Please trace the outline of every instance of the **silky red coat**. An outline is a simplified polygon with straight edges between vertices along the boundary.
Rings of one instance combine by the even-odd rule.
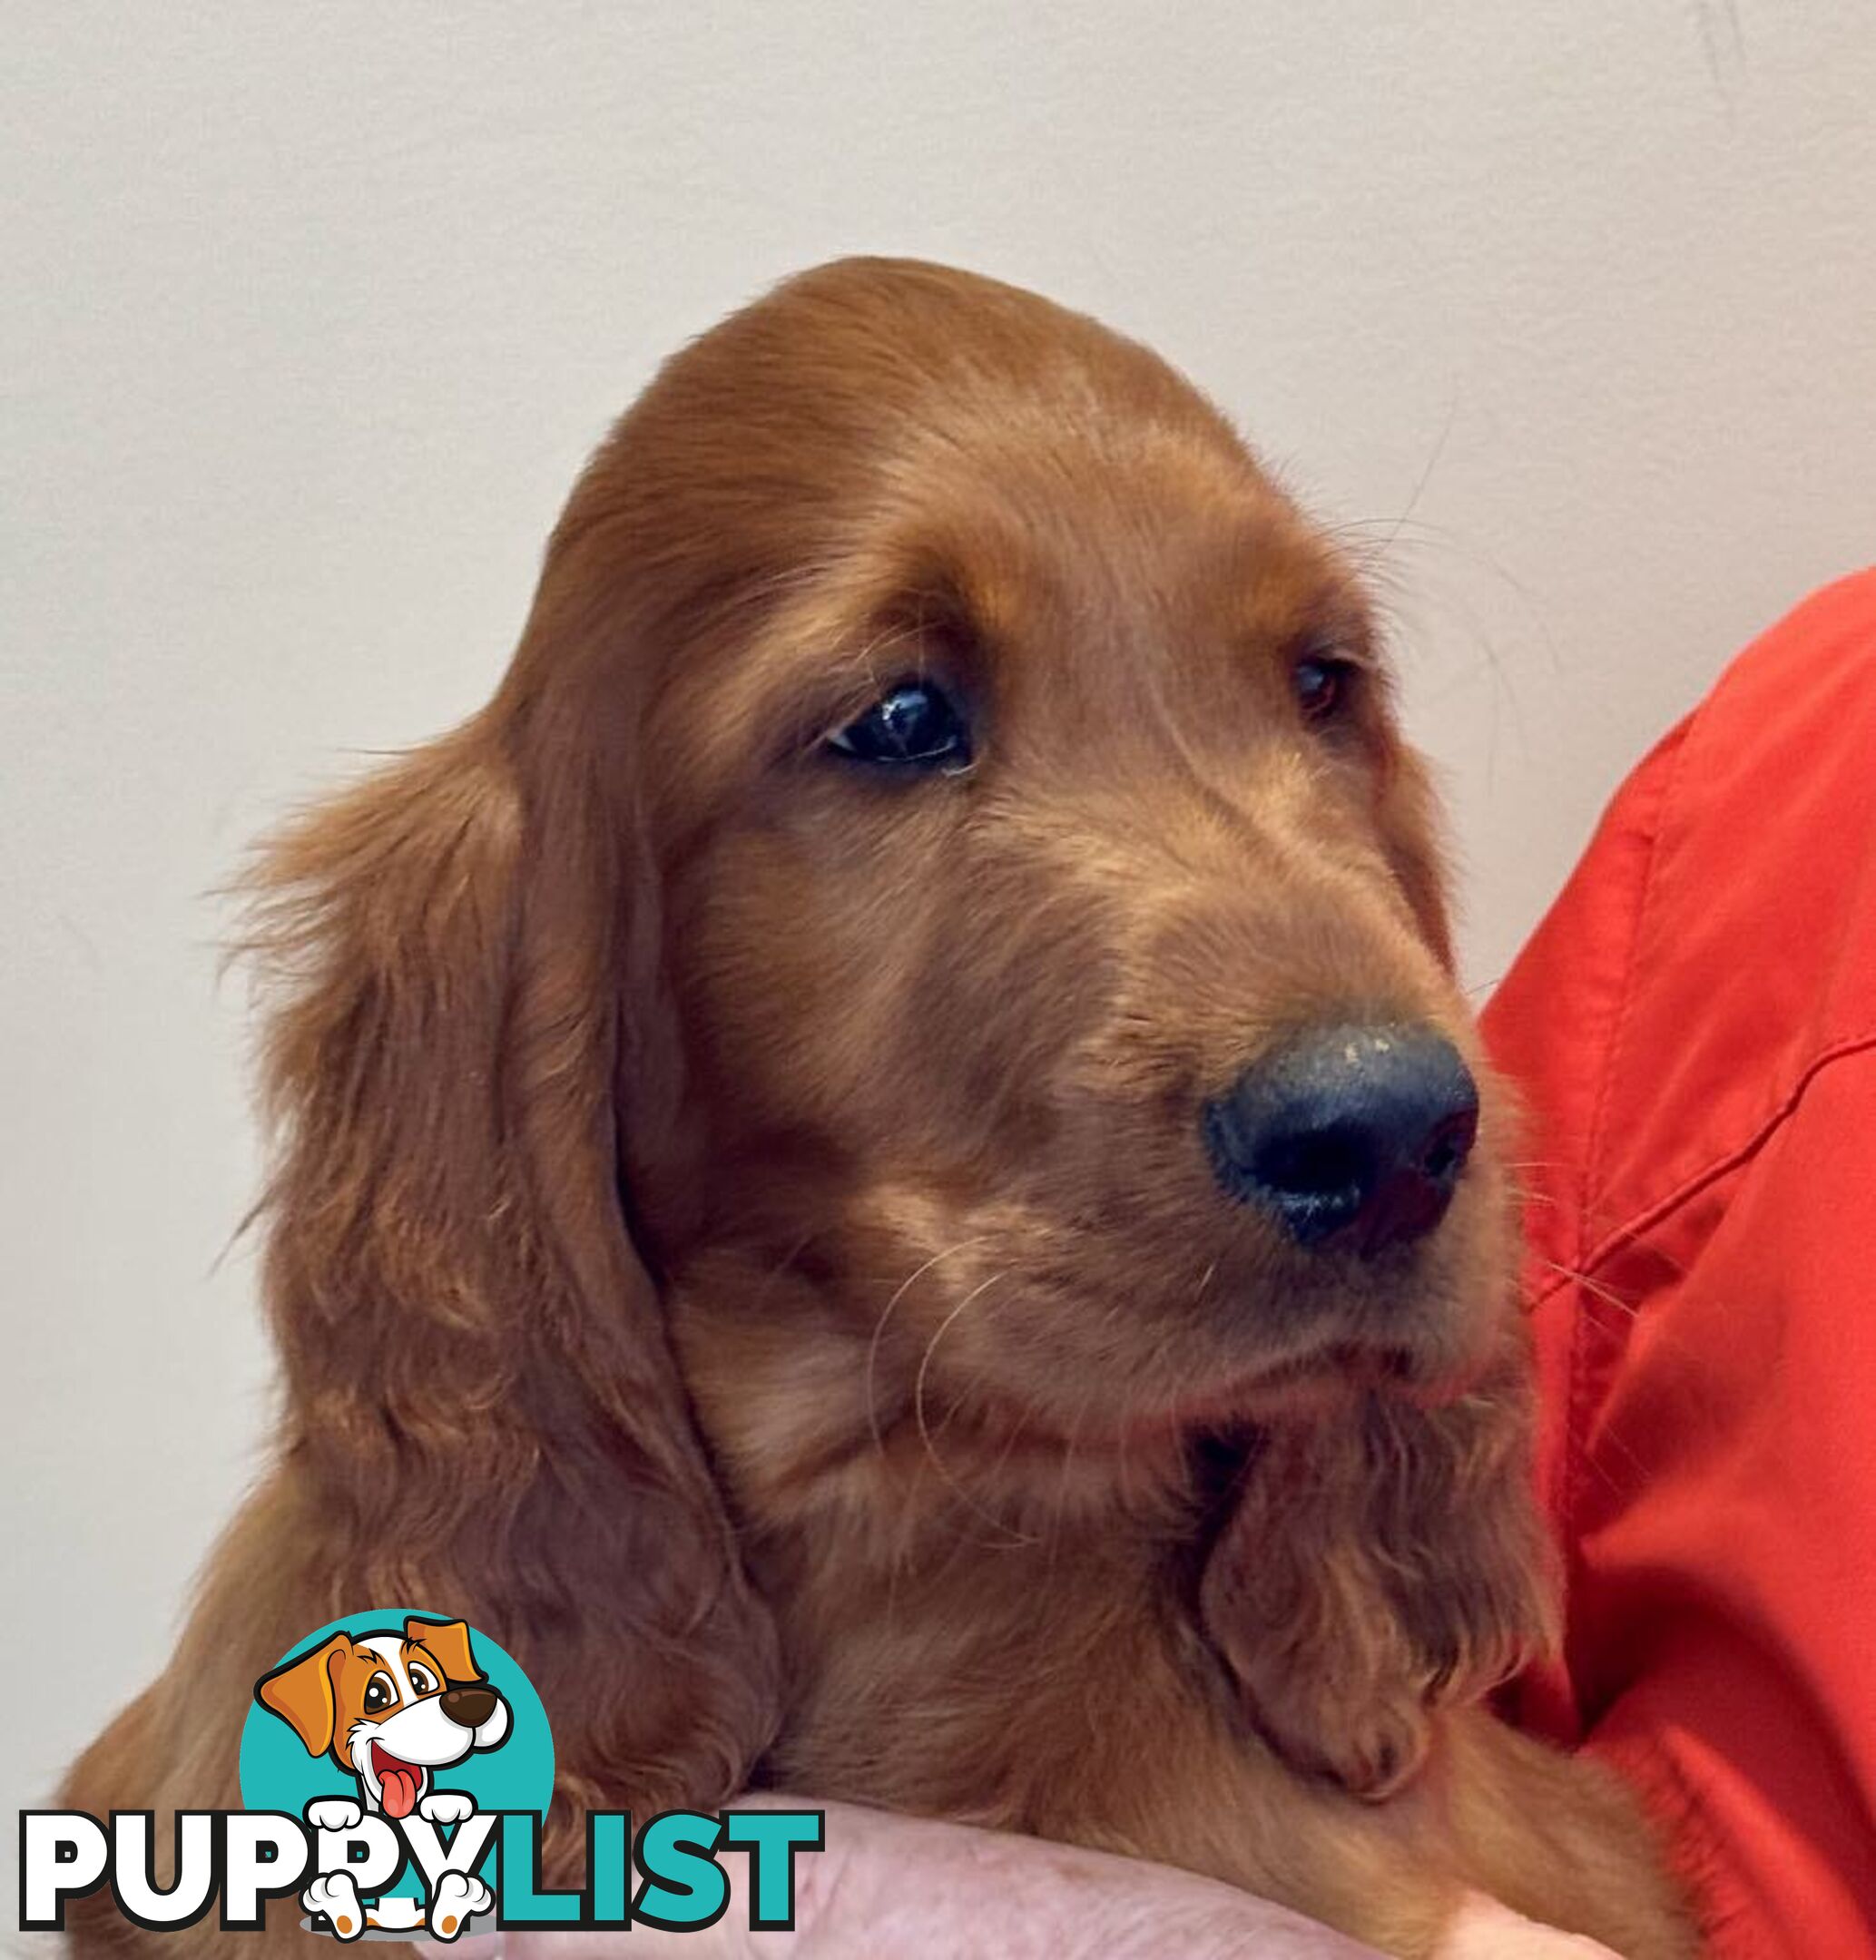
[[[1876,1955],[1876,573],[1826,589],[1743,653],[1703,705],[1659,744],[1616,799],[1583,864],[1489,1006],[1487,1034],[1527,1099],[1530,1272],[1547,1420],[1541,1474],[1568,1553],[1567,1660],[1517,1685],[1516,1710],[1528,1726],[1614,1763],[1671,1825],[1705,1893],[1712,1951],[1723,1958]]]

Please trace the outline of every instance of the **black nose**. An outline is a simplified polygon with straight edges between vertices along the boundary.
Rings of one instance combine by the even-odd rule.
[[[1479,1111],[1477,1083],[1452,1044],[1430,1029],[1354,1024],[1311,1032],[1246,1071],[1227,1093],[1206,1103],[1202,1122],[1216,1176],[1228,1195],[1272,1212],[1299,1244],[1344,1247],[1365,1257],[1425,1235],[1442,1219],[1475,1139]]]
[[[471,1685],[447,1688],[439,1698],[442,1711],[452,1722],[469,1730],[477,1729],[489,1720],[496,1709],[497,1698],[494,1690],[486,1687]]]

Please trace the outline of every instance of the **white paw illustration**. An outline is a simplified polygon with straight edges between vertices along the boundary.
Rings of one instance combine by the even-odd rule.
[[[433,1937],[447,1941],[456,1938],[474,1915],[487,1911],[495,1902],[491,1889],[478,1877],[453,1871],[445,1873],[438,1880],[427,1909],[428,1928]]]
[[[341,1798],[325,1798],[313,1800],[307,1805],[305,1814],[307,1822],[314,1828],[333,1831],[345,1831],[354,1828],[361,1820],[363,1813],[360,1806],[352,1799]]]
[[[476,1808],[473,1798],[466,1792],[437,1790],[426,1797],[417,1806],[418,1816],[434,1825],[453,1826],[460,1823],[472,1815]]]
[[[355,1884],[349,1873],[339,1872],[318,1877],[300,1893],[300,1906],[316,1920],[322,1916],[329,1921],[333,1932],[342,1942],[357,1939],[365,1928],[365,1916]]]

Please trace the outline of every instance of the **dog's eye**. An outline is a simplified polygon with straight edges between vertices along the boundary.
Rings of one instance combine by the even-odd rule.
[[[946,693],[929,681],[908,681],[894,686],[859,718],[828,739],[828,745],[840,753],[869,764],[954,772],[966,769],[973,759],[969,733],[963,714]]]
[[[378,1713],[393,1705],[397,1700],[396,1691],[388,1677],[381,1672],[373,1676],[367,1685],[362,1699],[363,1710],[368,1713]]]
[[[439,1683],[421,1664],[413,1662],[408,1669],[408,1675],[413,1691],[420,1697],[435,1692]]]
[[[1317,725],[1331,720],[1349,700],[1357,670],[1353,662],[1326,652],[1312,652],[1296,660],[1292,668],[1292,683],[1296,701],[1306,720]]]

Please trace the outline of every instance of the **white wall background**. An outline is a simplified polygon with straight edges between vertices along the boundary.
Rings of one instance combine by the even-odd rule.
[[[162,1661],[190,1573],[251,1468],[268,1408],[248,1250],[221,1256],[258,1178],[244,1097],[241,990],[214,980],[225,916],[206,896],[271,815],[358,758],[433,732],[484,698],[522,615],[542,539],[581,456],[664,351],[790,269],[857,249],[963,261],[1084,306],[1156,344],[1216,396],[1331,516],[1369,522],[1399,589],[1413,722],[1446,768],[1469,873],[1468,967],[1488,984],[1560,880],[1609,787],[1741,641],[1817,583],[1871,556],[1876,505],[1876,12],[1840,0],[1489,0],[1171,4],[688,5],[5,5],[0,69],[0,1075],[5,1563],[5,1808],[45,1791],[58,1767]]]

